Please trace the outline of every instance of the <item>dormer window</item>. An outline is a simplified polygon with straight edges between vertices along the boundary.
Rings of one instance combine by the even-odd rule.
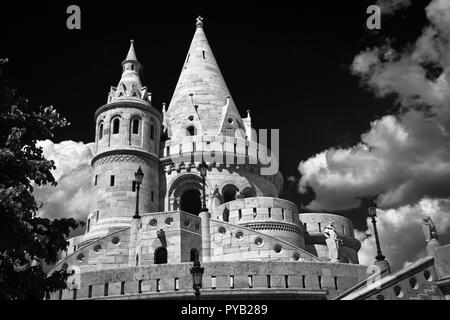
[[[119,132],[120,124],[120,120],[116,118],[116,119],[113,120],[113,134],[118,134]]]

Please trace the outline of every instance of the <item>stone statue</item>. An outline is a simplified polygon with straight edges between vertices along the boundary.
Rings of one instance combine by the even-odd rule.
[[[342,240],[337,231],[334,225],[334,221],[330,218],[329,221],[329,225],[325,227],[323,232],[326,238],[326,242],[328,249],[328,253],[329,257],[332,262],[339,262],[340,260],[339,249],[342,243]]]
[[[431,217],[430,216],[426,216],[428,217],[423,218],[423,222],[425,223],[424,228],[423,228],[427,243],[432,240],[436,240],[437,241],[439,239],[435,225]]]
[[[214,209],[215,208],[221,205],[222,201],[222,197],[221,195],[218,187],[217,184],[216,184],[210,193],[210,200],[211,198],[210,208]]]

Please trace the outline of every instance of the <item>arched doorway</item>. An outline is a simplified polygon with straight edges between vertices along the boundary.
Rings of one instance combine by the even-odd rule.
[[[190,262],[196,262],[194,261],[199,260],[199,255],[198,250],[194,248],[195,249],[191,249],[190,254]]]
[[[201,195],[200,191],[196,189],[190,189],[183,192],[183,193],[180,200],[180,210],[186,212],[193,214],[198,215],[201,210],[202,206]]]
[[[156,249],[154,255],[154,263],[157,264],[166,264],[167,262],[167,249],[163,247],[159,247],[161,248]]]
[[[223,198],[225,203],[236,200],[236,195],[239,190],[235,185],[232,185],[230,184],[223,187],[222,192]]]

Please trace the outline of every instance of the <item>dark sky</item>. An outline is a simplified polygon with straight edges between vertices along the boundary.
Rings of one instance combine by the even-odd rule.
[[[168,2],[166,7],[155,6],[155,2],[123,1],[100,4],[68,3],[26,5],[22,4],[3,6],[0,15],[2,35],[0,57],[7,57],[11,60],[7,75],[13,85],[35,105],[54,105],[73,125],[57,133],[56,141],[67,140],[90,142],[94,140],[94,111],[105,103],[109,87],[117,85],[121,74],[121,64],[127,53],[130,38],[134,39],[138,58],[145,68],[142,78],[153,94],[153,105],[161,110],[161,102],[169,103],[195,30],[195,19],[199,13],[205,18],[205,31],[225,79],[242,116],[250,108],[255,128],[279,128],[281,137],[281,171],[285,177],[298,174],[297,167],[299,162],[332,146],[349,146],[358,142],[361,134],[369,129],[371,121],[396,109],[392,98],[380,100],[359,85],[359,79],[350,74],[349,67],[355,55],[369,46],[379,45],[386,36],[395,40],[394,45],[401,46],[417,38],[426,22],[424,7],[429,1],[413,1],[413,6],[393,18],[383,16],[381,32],[366,30],[367,7],[376,1],[296,1],[296,6],[277,2],[278,6],[265,6],[258,2],[245,2],[246,6],[223,2],[218,6],[196,7],[192,1],[182,6],[175,2]],[[66,9],[69,4],[80,4],[82,17],[82,30],[75,31],[66,29]]]

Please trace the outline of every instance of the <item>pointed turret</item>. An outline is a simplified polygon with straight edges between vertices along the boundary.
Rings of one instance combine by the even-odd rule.
[[[243,129],[245,132],[245,127],[227,86],[205,35],[203,18],[199,17],[196,23],[196,30],[192,41],[180,76],[174,93],[167,112],[170,122],[171,140],[178,140],[186,135],[186,128],[195,125],[195,131],[197,135],[212,135],[225,134],[225,130],[230,129]],[[190,121],[186,119],[194,119],[198,116],[201,126],[197,125],[194,120]]]
[[[148,100],[148,96],[146,88],[142,86],[140,78],[140,71],[142,66],[138,60],[136,54],[134,46],[134,40],[130,40],[130,47],[127,55],[125,59],[122,63],[122,76],[117,87],[113,89],[110,95],[108,102],[111,102],[117,99],[130,98],[130,97],[143,99]]]

